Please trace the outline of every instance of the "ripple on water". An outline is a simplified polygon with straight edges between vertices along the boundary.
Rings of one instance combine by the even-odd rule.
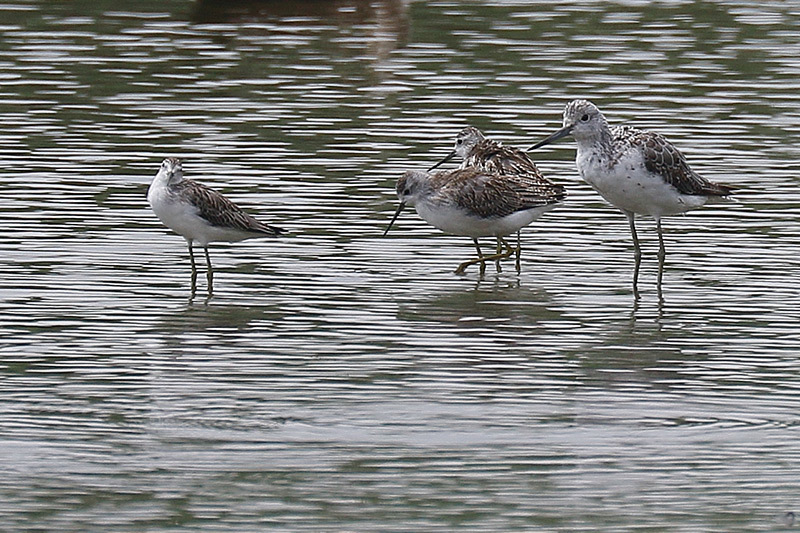
[[[696,9],[679,4],[629,6],[484,2],[466,4],[350,1],[297,14],[291,7],[154,3],[126,6],[0,5],[1,182],[0,327],[4,379],[0,380],[0,447],[8,475],[0,483],[0,516],[7,527],[28,528],[31,518],[48,529],[162,529],[168,524],[218,530],[264,523],[301,530],[481,527],[486,530],[663,528],[712,531],[770,528],[790,508],[797,480],[797,237],[796,14],[777,2],[754,9],[723,3]],[[469,122],[505,143],[525,147],[559,127],[565,101],[578,95],[598,100],[611,121],[660,130],[676,143],[703,176],[739,187],[737,202],[712,206],[664,221],[668,256],[658,301],[655,224],[645,218],[638,223],[644,251],[637,304],[631,296],[632,248],[626,220],[578,179],[569,140],[532,154],[546,175],[570,188],[569,201],[523,231],[523,269],[454,276],[451,270],[474,252],[469,239],[441,234],[408,209],[384,239],[380,237],[396,205],[394,182],[406,168],[426,168],[449,150],[456,132]],[[146,206],[146,190],[161,158],[181,156],[188,175],[215,187],[257,216],[290,230],[281,239],[212,246],[216,292],[208,297],[202,271],[192,299],[185,241],[162,227]]]

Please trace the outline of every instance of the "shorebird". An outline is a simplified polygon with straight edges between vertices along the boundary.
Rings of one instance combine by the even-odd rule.
[[[197,243],[204,248],[207,266],[207,276],[210,292],[212,288],[212,266],[207,246],[212,242],[235,242],[251,238],[276,236],[282,233],[282,229],[262,223],[246,213],[220,193],[202,184],[183,177],[183,169],[179,159],[170,157],[164,160],[148,191],[147,199],[153,211],[162,223],[186,239],[188,246],[192,269],[192,287],[194,291],[197,272],[193,251],[193,244]]]
[[[456,138],[454,149],[444,158],[428,170],[432,171],[457,156],[463,159],[460,168],[475,167],[484,170],[501,174],[519,174],[530,173],[550,183],[541,173],[531,158],[523,151],[511,146],[506,146],[499,142],[486,138],[480,130],[472,126],[468,126],[459,132]]]
[[[710,182],[691,169],[684,155],[663,136],[655,132],[641,130],[626,126],[611,127],[604,116],[594,104],[586,100],[578,99],[567,103],[563,117],[563,127],[548,137],[532,146],[529,150],[533,150],[568,135],[572,135],[577,144],[576,163],[580,176],[608,202],[622,211],[628,219],[635,249],[635,258],[640,260],[641,252],[634,221],[634,214],[653,216],[656,221],[659,243],[659,260],[666,256],[660,219],[664,216],[680,214],[730,195],[734,187]]]
[[[548,195],[555,197],[560,201],[567,197],[562,185],[557,185],[544,177],[532,159],[523,151],[486,138],[480,130],[472,126],[468,126],[459,132],[456,138],[454,149],[444,158],[428,170],[432,171],[457,156],[461,158],[461,169],[473,167],[487,172],[505,175],[524,175],[532,182],[540,182],[544,188],[550,188]],[[519,229],[517,233],[516,268],[520,271],[520,263],[521,243]],[[498,255],[502,249],[498,240]]]
[[[524,174],[504,175],[472,167],[463,169],[433,173],[417,170],[409,170],[397,181],[396,190],[400,203],[384,234],[384,237],[406,205],[412,205],[423,219],[444,232],[472,238],[478,254],[478,258],[462,262],[454,272],[461,274],[470,265],[479,263],[483,274],[486,262],[509,258],[516,251],[503,238],[527,225],[544,213],[555,207],[563,197],[563,191],[548,182],[536,179]],[[479,237],[496,237],[500,243],[498,254],[484,257],[478,242]]]

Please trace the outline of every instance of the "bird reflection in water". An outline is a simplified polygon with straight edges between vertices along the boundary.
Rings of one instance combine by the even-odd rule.
[[[307,27],[316,23],[327,25],[336,24],[340,26],[357,27],[367,35],[359,35],[359,42],[363,42],[367,54],[379,60],[387,59],[392,51],[407,41],[409,32],[408,11],[410,0],[228,0],[198,0],[192,18],[195,23],[253,23],[264,22],[289,27],[296,24]],[[259,32],[257,27],[249,26],[247,32]],[[342,46],[351,47],[347,44]]]

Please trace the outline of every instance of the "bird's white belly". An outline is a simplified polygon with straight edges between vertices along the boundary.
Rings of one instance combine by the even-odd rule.
[[[234,242],[242,240],[252,235],[240,231],[212,226],[198,214],[198,209],[192,204],[180,201],[163,188],[151,188],[148,193],[148,200],[154,212],[162,223],[183,237],[188,241],[193,242],[205,247],[211,242],[217,242],[221,241]]]
[[[676,188],[664,181],[663,177],[646,169],[641,160],[630,156],[622,158],[611,167],[593,156],[582,157],[578,155],[577,164],[581,177],[607,201],[616,207],[630,212],[658,217],[677,214],[702,206],[708,200],[705,196],[681,194]]]
[[[471,215],[464,210],[426,203],[420,203],[415,206],[419,216],[435,227],[446,233],[474,238],[496,236],[505,236],[515,232],[523,227],[528,225],[544,213],[554,208],[554,204],[516,212],[504,217],[488,218],[483,218]]]

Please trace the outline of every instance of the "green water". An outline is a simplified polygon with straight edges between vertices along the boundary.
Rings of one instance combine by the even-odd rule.
[[[798,510],[800,379],[798,183],[800,14],[791,3],[419,2],[223,2],[0,2],[0,396],[0,528],[4,531],[562,531],[760,531],[782,529],[784,512]],[[633,251],[626,220],[578,179],[570,140],[535,153],[543,173],[568,187],[570,200],[523,231],[523,271],[451,273],[474,252],[469,239],[441,234],[410,210],[381,238],[396,204],[394,181],[407,168],[426,168],[447,153],[458,130],[470,123],[508,144],[526,147],[558,127],[564,103],[577,96],[592,98],[611,121],[660,130],[710,179],[740,187],[737,203],[710,206],[664,222],[668,255],[658,298],[655,224],[639,221],[643,250],[638,302],[632,296]],[[187,176],[217,188],[257,217],[290,230],[282,239],[213,246],[215,294],[205,293],[203,275],[192,298],[186,243],[161,225],[146,205],[146,189],[165,156],[182,157]]]

